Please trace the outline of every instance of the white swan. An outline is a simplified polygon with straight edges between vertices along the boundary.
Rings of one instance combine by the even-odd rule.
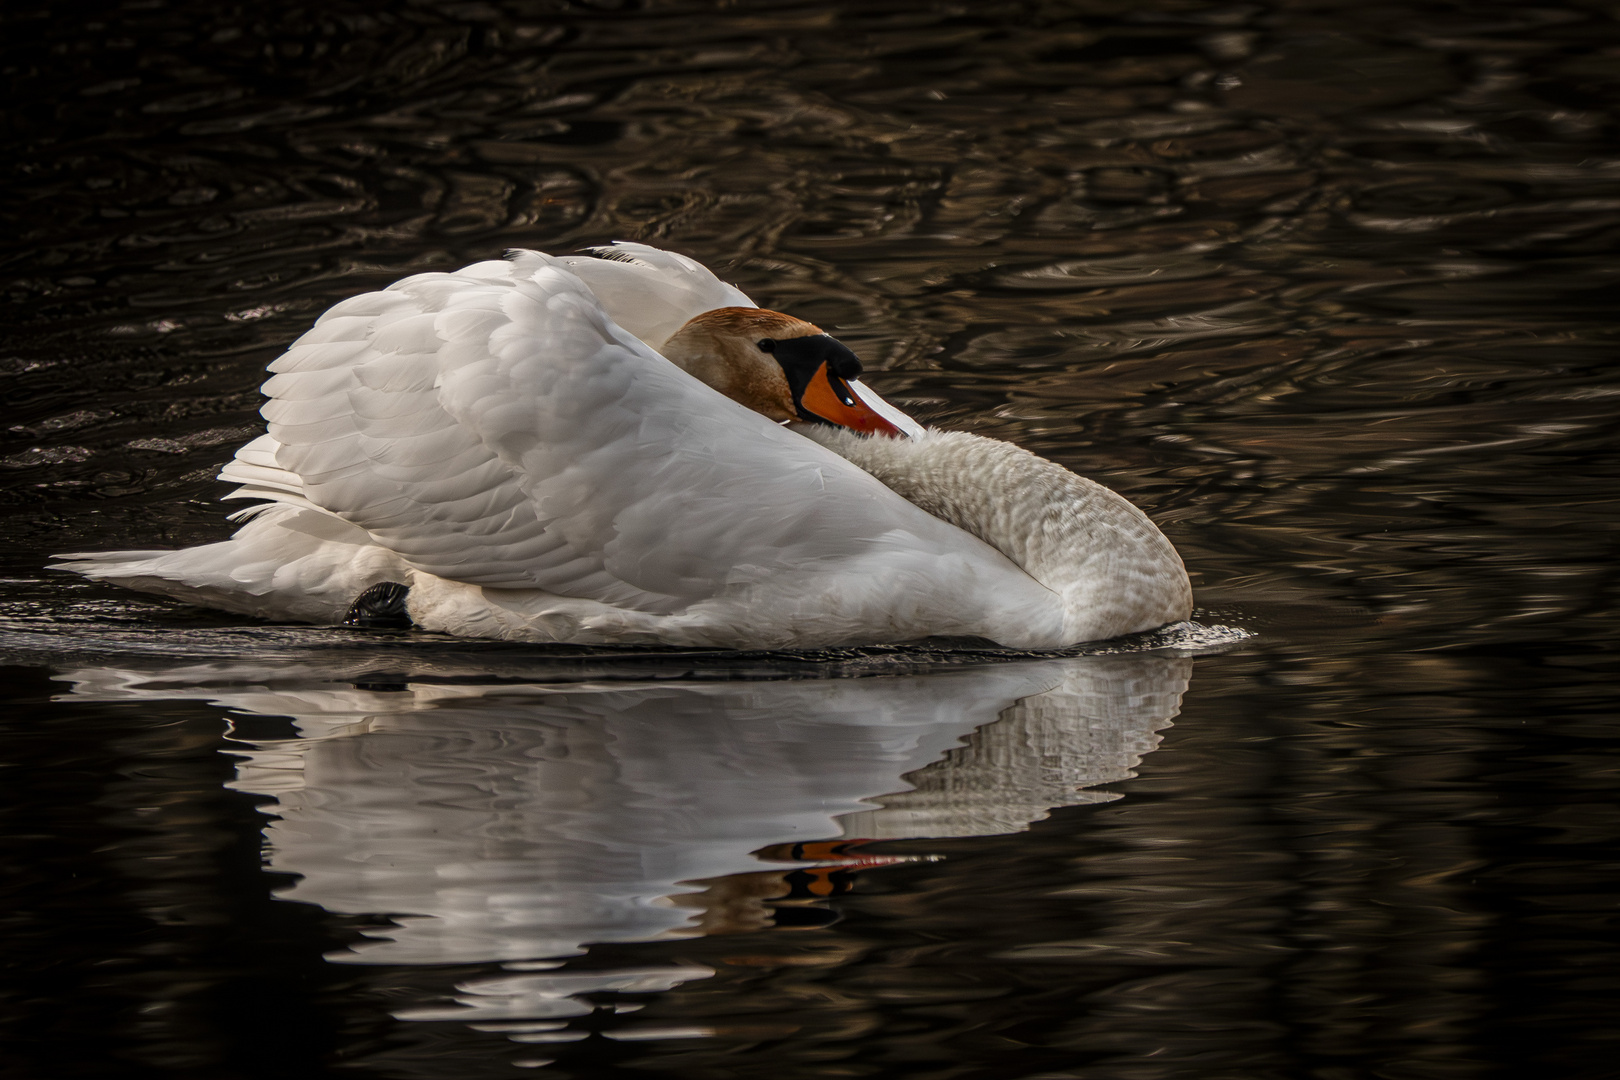
[[[911,641],[931,636],[977,636],[1014,648],[1049,649],[1149,629],[1190,615],[1191,589],[1176,551],[1143,513],[1117,494],[1005,442],[922,428],[859,383],[856,357],[813,325],[763,309],[691,259],[638,244],[619,244],[590,255],[555,257],[527,251],[451,273],[424,273],[336,305],[269,368],[266,434],[243,447],[219,476],[242,485],[228,497],[266,500],[232,516],[246,521],[231,540],[190,549],[65,555],[60,567],[148,592],[272,619],[335,624],[402,601],[411,624],[457,635],[527,641],[772,648]]]

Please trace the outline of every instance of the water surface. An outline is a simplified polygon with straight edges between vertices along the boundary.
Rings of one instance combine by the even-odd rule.
[[[18,1077],[561,1076],[1009,1078],[1611,1076],[1620,992],[1614,696],[1620,23],[1607,5],[1415,4],[507,3],[206,7],[153,0],[62,11],[14,4],[0,18],[5,130],[0,367],[0,655],[5,661],[6,1068]],[[263,366],[332,302],[419,270],[451,268],[519,246],[560,252],[621,237],[684,250],[767,305],[817,322],[858,351],[877,389],[925,421],[1013,440],[1121,491],[1159,520],[1192,571],[1201,623],[1250,631],[1049,660],[887,650],[781,657],[552,651],[251,624],[42,571],[53,551],[194,544],[228,535],[214,472],[255,433]]]

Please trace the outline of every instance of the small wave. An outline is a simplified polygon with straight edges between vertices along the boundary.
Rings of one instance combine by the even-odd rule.
[[[552,681],[585,678],[723,678],[727,679],[826,678],[918,673],[937,668],[1086,656],[1157,652],[1194,656],[1225,651],[1253,637],[1249,632],[1229,626],[1179,622],[1146,633],[1050,651],[1010,650],[979,639],[933,639],[919,643],[796,650],[729,650],[636,646],[599,646],[482,641],[418,631],[381,631],[293,625],[160,625],[149,605],[91,602],[43,613],[37,604],[20,605],[24,610],[0,611],[0,663],[59,666],[65,661],[117,659],[121,662],[207,662],[229,661],[397,672],[415,679]]]

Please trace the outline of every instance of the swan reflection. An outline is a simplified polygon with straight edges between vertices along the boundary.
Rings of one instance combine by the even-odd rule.
[[[1087,788],[1127,777],[1178,711],[1192,661],[1160,654],[1130,654],[956,668],[918,675],[761,681],[474,681],[474,676],[389,677],[383,684],[331,665],[215,662],[142,669],[88,668],[63,673],[76,695],[97,700],[205,699],[233,715],[229,752],[238,757],[232,788],[271,798],[264,832],[268,867],[299,879],[278,895],[339,913],[395,916],[333,961],[374,964],[507,963],[508,974],[463,985],[462,1006],[398,1014],[412,1018],[547,1019],[591,1011],[578,994],[626,987],[665,988],[709,973],[695,968],[583,973],[544,971],[589,945],[813,923],[825,911],[814,903],[840,890],[859,869],[895,860],[862,847],[875,840],[1002,834],[1024,829],[1052,808],[1119,797]]]

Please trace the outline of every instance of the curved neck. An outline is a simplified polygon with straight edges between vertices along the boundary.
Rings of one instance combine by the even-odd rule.
[[[1066,637],[1076,642],[1129,634],[1189,617],[1192,593],[1181,560],[1167,539],[1139,509],[1114,492],[1012,444],[965,433],[931,430],[911,439],[870,438],[839,429],[799,427],[803,433],[867,471],[910,502],[996,548],[1031,577],[1064,599]]]

